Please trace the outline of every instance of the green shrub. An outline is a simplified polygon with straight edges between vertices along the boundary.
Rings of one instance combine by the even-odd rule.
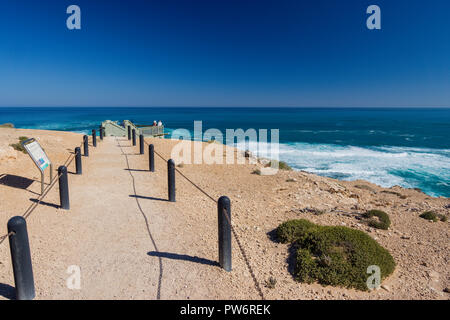
[[[292,171],[292,169],[286,162],[282,161],[271,160],[266,166],[267,167],[271,167],[274,163],[275,167],[278,163],[278,168],[281,170],[285,170]]]
[[[395,262],[389,252],[364,232],[346,227],[336,226],[318,226],[306,220],[292,220],[281,224],[277,230],[278,237],[285,242],[292,241],[296,251],[295,267],[294,274],[297,281],[311,283],[316,281],[323,285],[329,285],[368,290],[366,282],[369,276],[366,269],[372,265],[380,266],[381,278],[385,278],[395,270]]]
[[[436,214],[432,211],[427,211],[423,213],[418,216],[424,219],[429,220],[430,220],[434,222],[437,222],[438,220],[438,218]]]
[[[380,210],[370,210],[364,214],[364,217],[369,219],[368,224],[370,226],[378,229],[382,229],[387,230],[389,227],[391,222],[390,221],[388,214]],[[372,218],[376,217],[380,220],[378,221]]]
[[[311,213],[315,215],[321,215],[326,213],[326,211],[322,209],[314,208],[311,207],[307,207],[303,209],[302,212]]]
[[[29,139],[28,137],[22,136],[20,138],[19,136],[19,141],[18,143],[10,144],[10,146],[14,148],[16,150],[22,152],[26,154],[26,150],[24,148],[21,144],[21,142],[22,142]]]
[[[445,222],[447,221],[447,217],[445,215],[441,214],[436,214],[435,212],[431,211],[427,211],[418,216],[420,217],[427,220],[432,220],[430,221],[436,222],[439,220],[443,222]]]
[[[256,169],[251,172],[252,174],[261,175],[261,170],[260,169]]]
[[[313,223],[304,219],[298,219],[296,220],[292,220],[282,223],[276,230],[278,240],[283,243],[286,243],[295,241],[304,234],[311,229],[318,226]]]
[[[365,190],[375,193],[377,192],[371,187],[367,185],[356,185],[353,187],[360,189]]]
[[[269,279],[265,281],[265,285],[267,288],[274,289],[276,285],[277,281],[274,277],[269,277]]]
[[[406,196],[401,194],[401,193],[393,191],[387,190],[382,190],[381,193],[383,193],[395,195],[402,199],[406,199],[408,197]]]

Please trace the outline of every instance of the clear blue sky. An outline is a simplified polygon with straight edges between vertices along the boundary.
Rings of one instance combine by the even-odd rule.
[[[69,0],[0,0],[0,106],[450,106],[450,0],[272,0],[191,0]],[[66,8],[72,4],[80,5],[82,13],[82,30],[71,31],[66,28]],[[372,4],[380,5],[382,15],[382,30],[371,31],[366,28],[366,8]]]

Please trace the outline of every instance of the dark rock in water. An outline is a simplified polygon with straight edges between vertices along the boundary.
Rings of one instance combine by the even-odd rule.
[[[3,123],[5,124],[0,124],[0,128],[14,128],[14,125],[11,123]]]
[[[248,150],[247,149],[244,153],[244,155],[246,158],[250,158],[252,155],[252,153]]]

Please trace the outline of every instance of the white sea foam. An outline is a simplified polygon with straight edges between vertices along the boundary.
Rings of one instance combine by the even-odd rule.
[[[242,143],[237,144],[238,148],[243,150],[248,149],[256,155],[269,158],[275,156],[270,151],[272,146],[272,151],[277,150],[279,159],[285,161],[295,169],[314,173],[344,180],[354,180],[363,179],[385,187],[390,187],[394,185],[398,185],[409,188],[423,186],[423,182],[432,183],[443,186],[448,186],[450,179],[450,149],[438,149],[395,147],[390,146],[380,147],[370,147],[342,146],[330,144],[316,144],[302,143],[278,144],[278,151],[275,145],[253,142]],[[431,195],[439,195],[433,192],[427,192]]]

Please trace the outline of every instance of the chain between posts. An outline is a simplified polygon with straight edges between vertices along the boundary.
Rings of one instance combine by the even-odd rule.
[[[44,198],[53,187],[54,186],[61,175],[62,174],[55,176],[53,179],[44,191],[38,198],[37,201],[30,205],[25,211],[22,216],[26,220],[33,212],[36,208],[42,201]],[[10,232],[0,237],[0,244],[8,237],[13,233]]]
[[[22,216],[26,220],[33,212],[37,207],[43,200],[45,196],[46,196],[56,183],[56,182],[60,177],[63,174],[59,174],[54,177],[42,194],[38,197],[37,201],[30,205],[25,211]],[[68,166],[72,163],[75,158],[75,154],[74,154],[69,155],[69,156],[64,163],[64,166]],[[15,233],[11,232],[10,232],[2,236],[0,236],[0,245],[7,238],[13,234]],[[84,144],[82,143],[81,143],[79,147],[80,147]]]
[[[237,232],[232,224],[230,219],[226,213],[226,212],[221,213],[225,216],[229,224],[230,224],[231,230],[238,246],[255,285],[255,287],[262,300],[265,300],[264,294],[260,286],[252,267],[251,266],[247,255],[239,239]],[[215,203],[217,204],[219,202],[211,196],[205,191],[190,179],[186,176],[178,169],[175,166],[175,169],[178,173],[195,187],[201,192]],[[154,152],[163,160],[166,162],[168,161],[165,158],[155,150]],[[144,141],[145,144],[149,145],[145,140]]]

